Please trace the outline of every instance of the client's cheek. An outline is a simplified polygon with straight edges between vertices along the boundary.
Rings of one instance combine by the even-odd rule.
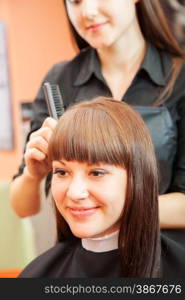
[[[60,201],[54,201],[57,208],[61,216],[67,221],[66,218],[66,211],[62,205],[62,202]]]
[[[63,215],[64,198],[64,194],[60,192],[55,189],[54,190],[53,188],[52,193],[53,200],[60,213]]]
[[[54,184],[54,182],[51,186],[51,192],[53,197],[55,201],[56,203],[56,201],[58,202],[62,200],[64,196],[64,190],[60,184]]]

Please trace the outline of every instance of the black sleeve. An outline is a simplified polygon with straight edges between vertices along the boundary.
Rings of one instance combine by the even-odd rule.
[[[178,138],[177,149],[176,158],[174,166],[174,172],[172,184],[169,192],[178,192],[185,193],[185,95],[184,98],[183,96],[179,102],[178,100],[177,110],[179,118],[177,122],[177,128]]]
[[[49,71],[44,78],[35,99],[32,104],[33,115],[31,123],[31,127],[30,131],[27,136],[24,148],[24,152],[26,144],[29,140],[31,133],[39,129],[41,126],[46,117],[48,117],[48,112],[43,90],[42,86],[45,81],[47,81],[51,83],[56,83],[58,84],[63,68],[66,64],[66,62],[60,62],[62,63],[55,64]],[[14,179],[22,174],[25,166],[24,158],[23,158],[17,174],[14,175],[13,178]]]

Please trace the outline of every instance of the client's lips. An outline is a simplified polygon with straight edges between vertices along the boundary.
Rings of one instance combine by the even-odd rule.
[[[97,207],[87,207],[89,208],[85,207],[68,207],[69,210],[72,215],[77,217],[81,217],[81,218],[90,216],[96,212],[99,208],[99,206],[95,206]]]

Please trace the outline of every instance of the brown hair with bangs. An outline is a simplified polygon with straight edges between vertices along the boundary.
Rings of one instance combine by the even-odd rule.
[[[122,267],[124,277],[159,277],[160,255],[159,228],[158,211],[158,178],[156,162],[153,145],[148,131],[144,122],[138,113],[125,103],[102,97],[93,100],[79,103],[69,108],[60,119],[57,125],[50,142],[48,154],[50,161],[64,159],[69,161],[73,160],[93,164],[101,162],[123,167],[127,170],[127,188],[124,209],[122,213],[121,224],[119,236],[119,248]],[[58,241],[73,239],[73,235],[69,227],[56,208],[57,221]]]

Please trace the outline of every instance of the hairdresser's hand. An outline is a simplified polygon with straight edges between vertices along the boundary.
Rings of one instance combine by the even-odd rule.
[[[51,169],[51,167],[49,164],[47,154],[48,150],[48,146],[50,138],[57,123],[57,121],[49,117],[48,116],[43,123],[41,128],[31,134],[30,139],[26,146],[26,150],[24,156],[26,167],[25,165],[24,173],[25,175],[30,177],[36,180],[42,180]]]

